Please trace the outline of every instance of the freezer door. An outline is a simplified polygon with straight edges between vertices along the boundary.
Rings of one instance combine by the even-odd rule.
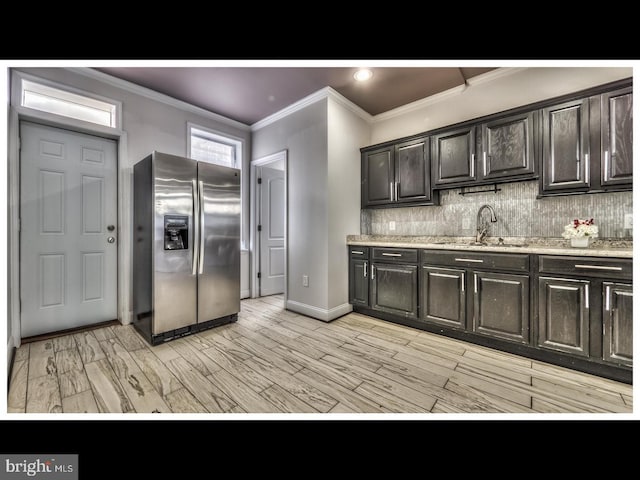
[[[152,333],[156,335],[169,331],[195,324],[197,320],[196,304],[197,300],[197,278],[194,268],[194,247],[197,228],[194,230],[194,193],[197,189],[197,162],[187,158],[154,152],[153,157],[154,194],[154,312]],[[187,232],[180,232],[180,225],[186,218]]]
[[[198,268],[198,322],[204,322],[240,312],[240,217],[241,213],[240,190],[240,170],[232,168],[198,162],[198,177],[200,225],[200,254]]]

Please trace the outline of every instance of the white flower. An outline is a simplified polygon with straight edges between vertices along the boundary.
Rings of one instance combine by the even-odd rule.
[[[593,224],[593,219],[583,220],[575,219],[572,223],[565,226],[562,235],[563,238],[568,239],[576,237],[582,237],[586,236],[595,238],[598,237],[598,227]]]

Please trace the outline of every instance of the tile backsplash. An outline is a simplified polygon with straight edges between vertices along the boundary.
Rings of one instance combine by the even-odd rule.
[[[490,223],[489,235],[507,237],[561,237],[564,226],[576,218],[593,218],[599,229],[599,238],[632,238],[632,229],[624,229],[624,215],[632,213],[633,192],[618,192],[537,198],[539,182],[533,181],[501,184],[497,193],[479,193],[467,195],[460,195],[461,188],[440,191],[440,206],[422,206],[361,210],[361,234],[378,235],[426,235],[449,236],[474,236],[479,206],[490,204],[496,212],[498,223]],[[485,210],[482,217],[489,220],[489,212]],[[395,230],[391,230],[389,222],[395,222]],[[482,190],[488,187],[476,187],[469,190]]]

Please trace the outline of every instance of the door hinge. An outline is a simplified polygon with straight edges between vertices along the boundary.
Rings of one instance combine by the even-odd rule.
[[[262,182],[262,178],[258,178],[257,181],[258,184],[261,184]]]
[[[262,230],[262,226],[260,225],[259,226],[258,224],[257,229],[259,232]]]
[[[257,274],[257,278],[260,279],[261,277],[261,272],[258,272]]]

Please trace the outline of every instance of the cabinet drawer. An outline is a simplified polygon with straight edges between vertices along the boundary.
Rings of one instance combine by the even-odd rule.
[[[372,256],[373,260],[380,260],[387,261],[391,260],[401,262],[418,263],[418,250],[416,249],[394,248],[384,247],[374,247],[372,250]]]
[[[350,258],[355,258],[368,259],[369,257],[369,247],[351,246],[349,246],[349,254]]]
[[[548,273],[566,275],[577,275],[583,277],[593,277],[611,279],[620,279],[631,280],[633,267],[631,259],[616,259],[596,257],[564,256],[559,256],[539,255],[539,269],[540,273]]]
[[[481,269],[493,269],[506,270],[520,272],[529,272],[529,254],[524,254],[484,253],[461,251],[444,251],[422,250],[422,264],[429,264],[463,267],[469,267]]]

